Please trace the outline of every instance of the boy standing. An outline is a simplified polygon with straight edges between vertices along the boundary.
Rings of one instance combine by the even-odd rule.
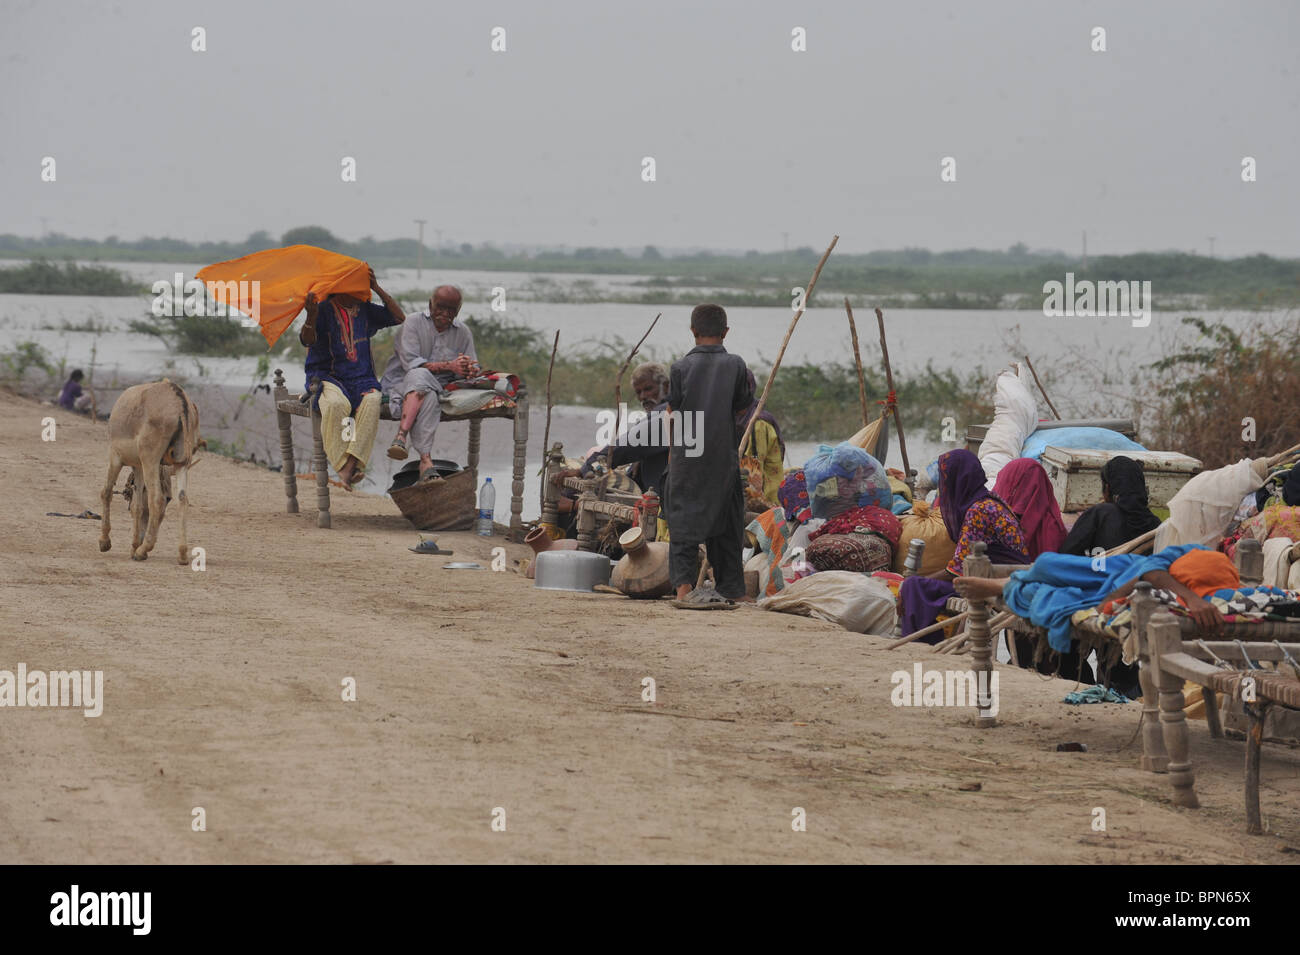
[[[670,541],[670,578],[680,601],[694,589],[698,547],[703,542],[715,577],[717,594],[732,599],[745,599],[742,557],[744,534],[744,499],[739,467],[735,421],[737,412],[751,405],[753,391],[745,361],[722,347],[728,329],[725,309],[713,303],[697,306],[691,314],[691,329],[697,344],[687,355],[672,365],[669,377],[668,409],[675,427],[696,436],[693,443],[676,434],[670,449],[667,512]]]

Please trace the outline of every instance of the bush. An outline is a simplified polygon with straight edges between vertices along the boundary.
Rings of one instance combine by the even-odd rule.
[[[130,322],[129,329],[135,333],[152,335],[163,339],[172,350],[187,354],[220,357],[237,357],[249,355],[265,355],[268,350],[266,341],[258,330],[243,327],[239,321],[218,316],[181,316],[154,317]],[[282,349],[287,350],[294,339],[290,332],[280,339]]]
[[[37,259],[17,268],[0,268],[0,293],[28,294],[123,296],[139,294],[142,290],[121,272],[101,266],[82,266],[70,261],[60,266],[43,259]]]

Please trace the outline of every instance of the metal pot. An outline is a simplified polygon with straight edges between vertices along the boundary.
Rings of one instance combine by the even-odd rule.
[[[567,551],[548,550],[536,555],[535,587],[539,589],[564,590],[590,592],[596,584],[609,584],[611,572],[611,561],[601,554],[579,551]]]

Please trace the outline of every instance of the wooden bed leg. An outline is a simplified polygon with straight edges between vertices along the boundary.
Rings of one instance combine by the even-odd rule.
[[[1190,808],[1198,808],[1199,804],[1194,787],[1194,773],[1190,758],[1190,743],[1185,711],[1185,699],[1182,690],[1184,683],[1183,677],[1160,669],[1161,656],[1181,652],[1182,642],[1178,622],[1168,611],[1161,609],[1152,615],[1148,627],[1151,638],[1151,662],[1159,683],[1160,720],[1166,749],[1169,755],[1168,770],[1173,788],[1173,801],[1175,805]]]
[[[552,481],[554,475],[564,467],[563,445],[557,441],[544,456],[541,523],[552,526],[558,525],[558,501],[561,491]]]
[[[1215,739],[1223,739],[1224,735],[1216,692],[1210,688],[1202,686],[1202,699],[1204,703],[1207,723],[1211,737]]]
[[[294,459],[292,428],[292,418],[288,413],[279,410],[279,401],[289,401],[290,397],[281,368],[276,368],[274,379],[273,400],[276,404],[285,491],[287,499],[287,513],[293,514],[299,512],[297,497],[296,471]]]
[[[1156,602],[1151,593],[1152,585],[1144,580],[1138,582],[1133,599],[1133,625],[1137,633],[1139,649],[1139,679],[1142,692],[1142,714],[1141,725],[1143,741],[1143,754],[1141,758],[1141,768],[1150,772],[1163,773],[1168,771],[1169,761],[1159,721],[1158,683],[1151,656],[1151,642],[1148,627]]]
[[[313,465],[317,481],[318,528],[327,529],[331,527],[330,503],[328,479],[328,466],[324,448],[322,432],[322,419],[318,408],[312,408],[313,451]],[[316,380],[313,384],[313,393],[318,399],[321,389],[321,383]]]
[[[1263,731],[1269,705],[1265,700],[1254,704],[1246,704],[1245,709],[1249,719],[1245,751],[1245,803],[1248,833],[1254,835],[1263,834],[1259,798],[1260,765]]]
[[[529,425],[527,400],[521,396],[517,400],[514,422],[514,449],[511,504],[511,514],[507,539],[519,543],[523,536],[522,511]]]
[[[594,495],[589,491],[583,491],[575,503],[577,510],[576,528],[577,532],[577,547],[578,551],[593,552],[597,551],[596,538],[596,530],[597,522],[595,513],[581,506],[584,500],[594,500]]]
[[[990,692],[992,685],[992,650],[989,626],[988,601],[984,599],[971,599],[969,603],[970,615],[968,619],[969,642],[972,655],[972,668],[976,681],[977,709],[976,724],[978,728],[987,729],[997,725],[995,716],[991,715],[992,703]],[[987,556],[985,542],[976,542],[973,546],[972,556],[967,557],[962,565],[965,576],[988,577],[992,574],[992,563]]]
[[[472,419],[469,423],[467,459],[467,470],[475,471],[475,479],[477,484],[477,468],[479,461],[481,430],[481,419]]]

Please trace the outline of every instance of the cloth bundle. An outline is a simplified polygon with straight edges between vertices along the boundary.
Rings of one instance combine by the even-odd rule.
[[[476,389],[493,391],[513,400],[517,397],[518,391],[522,383],[518,376],[504,372],[494,372],[472,378],[455,380],[444,386],[446,391],[453,391],[465,389]]]
[[[809,546],[806,552],[806,560],[819,571],[839,570],[866,573],[887,569],[891,566],[893,555],[892,548],[884,539],[874,533],[843,533],[821,536]]]
[[[979,457],[987,479],[987,486],[991,489],[1001,468],[1022,454],[1022,447],[1029,436],[1037,427],[1037,407],[1033,394],[1021,379],[1017,371],[1004,371],[997,379],[995,391],[995,415],[980,446]],[[934,486],[938,484],[937,470],[932,476]]]
[[[900,517],[900,534],[892,569],[902,574],[911,539],[919,539],[925,542],[921,565],[916,572],[921,575],[928,576],[945,569],[954,556],[956,545],[948,535],[940,509],[932,506],[923,501],[915,501],[912,506],[911,512]]]
[[[867,452],[846,442],[833,447],[820,445],[818,451],[805,465],[804,470],[812,515],[816,517],[828,517],[839,508],[871,505],[889,510],[894,500],[885,467]]]
[[[758,600],[757,606],[763,610],[797,614],[835,623],[852,632],[889,636],[893,632],[897,619],[895,599],[885,582],[862,574],[840,571],[828,571],[814,574],[787,584],[780,594]]]
[[[797,525],[805,523],[812,518],[809,496],[806,483],[805,473],[803,469],[792,469],[787,471],[778,491],[779,503],[784,509],[787,519]]]
[[[784,589],[789,568],[781,566],[781,561],[786,551],[790,536],[794,529],[786,519],[784,509],[777,507],[766,511],[748,525],[746,529],[756,540],[755,554],[745,564],[745,570],[759,572],[759,593],[771,596]]]
[[[837,534],[851,534],[860,528],[878,534],[889,542],[891,551],[898,546],[902,529],[900,520],[891,512],[879,507],[870,505],[856,508],[830,518],[819,528],[808,536],[811,542],[824,535]]]

